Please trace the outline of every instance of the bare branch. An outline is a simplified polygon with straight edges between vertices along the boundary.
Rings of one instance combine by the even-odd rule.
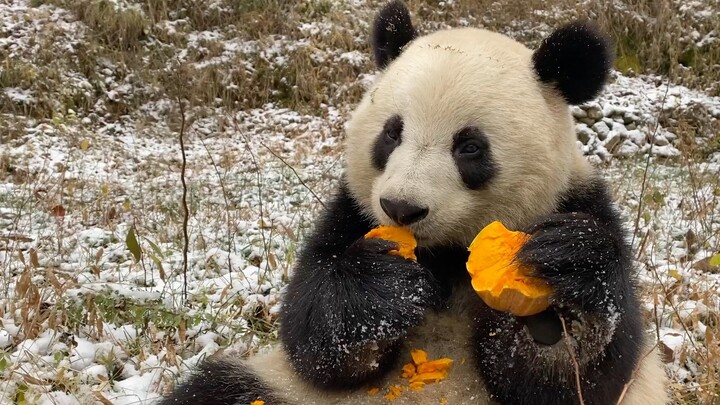
[[[272,155],[278,159],[287,167],[292,171],[302,186],[308,190],[323,208],[327,209],[327,208],[321,199],[317,195],[301,178],[297,171],[288,163],[280,156],[270,148],[263,143],[264,142],[259,142],[261,146],[268,150]]]
[[[232,231],[232,223],[230,215],[230,208],[227,191],[225,185],[224,179],[220,172],[218,167],[209,149],[202,138],[201,136],[199,139],[208,156],[216,174],[220,185],[225,205],[225,210],[228,233],[228,249],[227,264],[230,284],[232,284],[232,270],[231,252],[233,252],[233,240],[234,234]]]
[[[565,321],[562,316],[559,316],[563,329],[564,335],[564,340],[569,354],[573,363],[575,372],[575,376],[576,384],[578,395],[580,405],[584,405],[584,401],[582,393],[581,386],[580,374],[579,365],[577,361],[569,339]]]
[[[185,175],[186,167],[186,158],[184,141],[184,137],[186,122],[186,116],[183,102],[178,97],[178,103],[181,116],[181,125],[179,135],[180,146],[182,155],[182,163],[180,176],[183,189],[182,202],[184,215],[183,218],[183,235],[184,239],[183,248],[183,260],[182,264],[183,268],[183,300],[187,306],[188,305],[187,292],[188,285],[187,280],[188,262],[189,240],[188,232],[189,212],[187,201],[187,187]]]
[[[639,222],[642,214],[643,200],[646,191],[647,179],[652,153],[652,146],[654,143],[654,139],[660,124],[660,115],[663,111],[669,90],[670,85],[668,81],[666,84],[666,89],[656,120],[655,126],[651,136],[649,137],[648,142],[650,146],[647,156],[645,164],[641,186],[640,196],[638,200],[638,206],[637,213],[634,224],[634,229],[631,242],[631,246],[634,246],[635,239],[639,229]],[[639,257],[641,250],[638,250],[638,257]]]

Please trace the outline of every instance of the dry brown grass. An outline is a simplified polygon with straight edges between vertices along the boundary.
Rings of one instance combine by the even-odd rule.
[[[60,1],[59,3],[76,14],[78,19],[88,26],[101,44],[105,45],[110,49],[120,51],[131,51],[139,48],[149,29],[151,22],[139,8],[121,8],[108,0],[81,0],[79,1]]]
[[[720,179],[707,165],[697,160],[699,146],[686,145],[680,160],[667,166],[649,161],[638,164],[629,162],[618,170],[627,174],[614,183],[614,192],[621,206],[634,206],[632,215],[637,215],[645,225],[634,229],[637,262],[643,263],[652,277],[652,282],[643,284],[643,297],[649,297],[652,303],[652,311],[645,312],[646,320],[656,327],[655,334],[660,338],[660,327],[670,327],[692,338],[680,351],[673,352],[660,342],[659,347],[665,362],[696,370],[696,375],[684,384],[672,381],[670,385],[673,404],[718,404],[720,399],[720,314],[715,303],[720,289],[709,276],[717,271],[708,270],[706,253],[701,255],[700,251],[717,252],[720,247],[711,245],[711,239],[720,237],[716,214],[720,205]],[[683,305],[690,299],[707,309],[692,312],[688,315]],[[681,255],[669,247],[677,244],[685,245]],[[647,175],[646,188],[642,187],[640,179]],[[680,221],[687,221],[684,228],[678,226]],[[672,202],[666,199],[672,195]]]
[[[706,159],[713,153],[720,151],[720,120],[713,118],[707,108],[699,105],[694,105],[686,111],[680,112],[676,110],[669,110],[660,115],[659,123],[674,133],[679,136],[680,142],[678,146],[685,159],[693,159],[698,161],[702,161]]]
[[[93,70],[99,56],[120,63],[147,83],[161,86],[168,93],[173,93],[173,87],[182,86],[186,98],[200,105],[220,105],[233,108],[256,108],[268,102],[298,110],[317,112],[321,104],[342,102],[352,104],[358,101],[363,89],[356,85],[359,73],[371,71],[372,65],[354,66],[327,57],[323,60],[313,57],[317,50],[321,53],[358,50],[368,55],[366,26],[360,22],[372,20],[372,9],[351,9],[323,0],[296,3],[273,0],[245,0],[238,2],[221,2],[222,7],[209,6],[200,0],[184,0],[170,3],[166,0],[150,0],[137,3],[135,7],[117,8],[107,0],[86,0],[75,2],[52,0],[54,4],[65,6],[90,28],[94,40],[80,49],[81,56],[72,59],[75,68],[91,80],[96,80]],[[530,1],[511,0],[507,2],[458,0],[453,7],[439,7],[434,1],[410,0],[408,4],[421,31],[459,25],[480,26],[509,34],[533,47],[555,26],[574,18],[589,18],[597,21],[613,36],[618,56],[617,67],[622,71],[651,72],[668,75],[673,81],[717,93],[720,80],[720,40],[698,49],[687,33],[695,29],[701,37],[714,30],[720,33],[720,19],[695,20],[679,11],[680,6],[668,0],[659,3],[642,0],[627,1],[625,9],[606,2],[575,3],[568,0]],[[201,67],[195,66],[223,54],[222,42],[199,42],[199,48],[189,50],[187,59],[175,61],[173,47],[187,46],[187,34],[212,29],[243,41],[258,41],[258,50],[271,45],[274,39],[308,41],[303,46],[285,53],[286,63],[278,68],[255,52],[238,54],[223,62]],[[130,102],[123,100],[115,111],[121,115],[152,99],[151,95],[138,95]],[[310,35],[299,30],[302,23],[328,23],[330,34]],[[5,69],[1,81],[27,85],[21,69]],[[95,100],[69,99],[67,108],[83,109],[93,105]],[[37,108],[39,117],[51,117],[56,106]],[[171,33],[157,25],[168,21],[181,21]],[[49,93],[53,92],[53,80],[47,80],[48,72],[43,72]],[[176,74],[166,74],[170,65]]]
[[[675,82],[702,89],[714,95],[720,94],[720,40],[701,46],[696,45],[702,38],[714,31],[716,39],[720,29],[720,16],[719,5],[715,0],[707,3],[714,16],[702,18],[681,10],[688,3],[669,0],[652,1],[642,0],[630,0],[625,2],[627,9],[618,8],[610,2],[591,2],[587,10],[588,16],[596,15],[598,20],[605,30],[610,33],[616,42],[617,66],[622,71],[634,71],[638,73],[652,72],[667,76]],[[693,31],[697,31],[697,37],[693,37]]]

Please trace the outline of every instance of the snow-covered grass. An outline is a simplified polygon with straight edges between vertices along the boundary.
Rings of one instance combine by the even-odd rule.
[[[366,36],[375,6],[364,1],[184,0],[178,2],[110,0],[7,0],[0,5],[0,367],[0,402],[61,404],[92,403],[152,403],[201,359],[223,351],[246,355],[275,339],[277,303],[304,234],[341,174],[343,123],[374,74]],[[634,237],[647,318],[664,352],[677,403],[717,403],[720,392],[719,267],[710,259],[720,252],[720,101],[708,79],[719,44],[712,33],[712,1],[673,3],[685,25],[670,24],[679,38],[695,38],[709,66],[667,69],[671,77],[617,74],[599,101],[572,110],[578,120],[579,147],[607,173]],[[534,45],[558,23],[595,9],[561,2],[419,1],[408,1],[422,31],[448,26],[487,26]],[[179,138],[182,132],[186,144],[189,220],[188,271],[183,274],[183,211]],[[625,16],[648,11],[644,2],[616,2]],[[647,49],[635,55],[652,68]],[[653,14],[641,14],[636,24],[646,24]],[[602,16],[603,24],[627,22]]]
[[[615,192],[628,220],[628,227],[632,230],[639,276],[644,292],[644,308],[671,376],[674,398],[677,403],[716,403],[719,390],[718,380],[720,351],[717,340],[720,323],[720,267],[718,262],[718,245],[720,241],[720,165],[716,163],[681,162],[661,164],[651,161],[622,162],[605,170],[614,185]]]

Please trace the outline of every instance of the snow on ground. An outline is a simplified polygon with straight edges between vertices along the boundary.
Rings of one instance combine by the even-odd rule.
[[[103,95],[90,114],[61,113],[50,119],[36,119],[19,112],[5,115],[22,123],[14,137],[0,138],[3,173],[0,177],[0,374],[0,402],[71,404],[109,401],[118,404],[151,403],[202,359],[224,349],[244,355],[274,340],[278,301],[302,237],[342,173],[342,127],[352,106],[341,102],[312,113],[291,110],[272,103],[254,109],[234,110],[223,107],[190,108],[185,112],[189,223],[187,284],[183,272],[182,188],[180,184],[181,153],[178,140],[182,120],[176,99],[154,97],[132,113],[118,116],[108,113],[108,105],[153,87],[129,76],[118,77],[119,66],[108,60],[97,60]],[[720,119],[720,98],[667,83],[655,76],[628,77],[618,74],[598,101],[572,109],[578,123],[578,146],[607,174],[626,215],[638,252],[639,279],[645,291],[645,309],[668,363],[668,371],[682,390],[703,389],[697,382],[705,367],[696,355],[717,332],[720,280],[718,269],[708,264],[708,258],[718,253],[720,221],[719,153],[703,161],[682,160],[680,140],[669,120],[657,121],[660,114],[703,108],[710,123]],[[61,49],[73,53],[86,36],[86,28],[61,7],[14,0],[0,4],[0,49],[28,62],[39,49],[31,38],[51,26]],[[218,56],[196,63],[199,70],[226,63],[268,44],[229,38],[217,31],[190,32],[184,48],[175,50],[180,61],[212,40],[222,45]],[[341,61],[355,67],[367,66],[369,55],[356,50],[316,54],[318,60]],[[277,39],[261,52],[281,66],[287,53],[308,42]],[[2,94],[20,104],[41,96],[32,89],[4,88]],[[330,35],[326,23],[303,23],[297,30],[308,37]],[[77,75],[67,75],[67,92],[91,91],[92,85]],[[369,83],[373,72],[359,72],[357,82]],[[703,133],[695,141],[703,147],[712,135]],[[127,2],[113,2],[119,8],[135,7]],[[166,31],[181,24],[162,23]]]
[[[44,180],[27,186],[9,183],[2,188],[3,228],[4,246],[13,250],[0,249],[0,259],[8,288],[17,275],[32,272],[32,283],[42,287],[51,282],[50,268],[62,284],[63,296],[52,295],[42,300],[55,307],[48,316],[73,316],[67,312],[93,311],[84,300],[92,296],[96,307],[121,302],[146,302],[175,311],[169,318],[186,313],[182,306],[183,279],[179,274],[182,255],[178,243],[181,231],[178,220],[181,216],[178,165],[181,154],[175,140],[157,137],[112,123],[92,130],[92,134],[66,125],[28,128],[26,136],[7,152],[13,158],[25,163],[24,169]],[[241,112],[234,117],[239,124],[219,132],[212,121],[196,121],[188,130],[187,160],[191,210],[188,294],[204,302],[186,314],[191,322],[184,338],[194,340],[192,350],[204,349],[196,356],[185,360],[184,369],[218,350],[217,341],[229,341],[240,336],[250,344],[254,339],[241,315],[257,316],[254,311],[261,307],[269,318],[298,240],[318,204],[306,185],[321,193],[338,176],[340,165],[337,154],[337,137],[329,132],[337,123],[269,106],[262,111]],[[103,322],[103,326],[81,326],[74,332],[96,336],[94,343],[72,336],[76,345],[69,345],[57,331],[47,331],[38,337],[43,343],[27,339],[12,349],[10,361],[22,366],[22,373],[37,376],[61,368],[66,361],[69,373],[89,373],[87,391],[99,388],[113,403],[132,403],[158,396],[162,373],[158,366],[167,367],[166,352],[149,356],[131,355],[126,346],[143,339],[136,329],[147,318],[139,314],[132,324]],[[51,206],[64,206],[64,216],[43,207],[29,215],[15,209],[16,203],[46,192],[57,193]],[[108,387],[107,377],[92,371],[113,358],[124,364],[120,380]],[[126,244],[126,237],[132,225],[145,253],[142,261],[137,264]],[[5,347],[11,345],[20,328],[11,311],[3,321]],[[18,259],[16,249],[38,252],[36,266]],[[67,141],[74,137],[93,136],[87,149]],[[213,325],[216,316],[235,317],[222,325]],[[115,316],[112,310],[97,308],[106,317]],[[14,290],[10,296],[20,300],[24,293]],[[280,158],[298,169],[297,176]],[[108,343],[112,344],[110,351],[98,348]],[[61,361],[54,358],[55,353],[64,353]],[[157,339],[164,339],[166,331],[158,333]],[[99,295],[107,304],[98,302]]]

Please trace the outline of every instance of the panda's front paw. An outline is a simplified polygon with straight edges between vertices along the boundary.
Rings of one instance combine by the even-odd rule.
[[[302,377],[320,387],[346,388],[356,386],[384,373],[394,362],[402,339],[410,328],[421,323],[427,307],[438,304],[439,290],[431,272],[414,261],[390,254],[398,245],[383,240],[362,238],[353,243],[343,253],[330,258],[308,261],[306,265],[318,265],[315,271],[302,280],[296,277],[286,294],[281,320],[280,335],[294,367]]]
[[[431,271],[413,260],[389,253],[398,248],[397,243],[381,239],[369,238],[361,238],[352,244],[346,251],[339,264],[339,269],[354,280],[361,289],[357,290],[364,295],[374,297],[373,305],[385,312],[390,318],[396,316],[403,319],[404,326],[414,326],[421,321],[425,308],[438,306],[440,302],[440,288]]]
[[[622,282],[627,276],[626,271],[630,261],[623,234],[613,230],[590,215],[577,213],[551,215],[537,222],[525,231],[532,236],[518,254],[518,260],[533,269],[537,275],[549,281],[554,290],[553,297],[555,304],[565,304],[589,310],[606,310],[621,292],[618,287],[626,284]]]

